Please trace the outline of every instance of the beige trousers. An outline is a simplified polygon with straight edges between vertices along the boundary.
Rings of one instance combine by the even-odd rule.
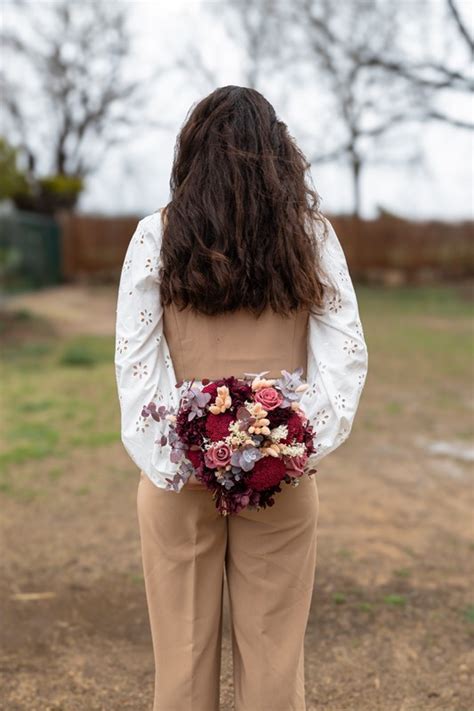
[[[311,602],[315,575],[319,502],[316,479],[304,475],[296,488],[282,483],[282,492],[276,495],[274,506],[258,511],[245,510],[236,515],[221,517],[208,490],[184,487],[179,493],[158,488],[141,471],[137,494],[137,505],[145,586],[155,662],[155,686],[153,711],[219,711],[224,570],[227,578],[231,622],[235,711],[305,711],[304,674],[304,640]]]

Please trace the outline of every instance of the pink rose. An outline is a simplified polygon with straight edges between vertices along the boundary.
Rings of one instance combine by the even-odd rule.
[[[299,477],[303,475],[306,463],[308,459],[308,454],[304,452],[304,454],[292,457],[285,457],[286,470],[289,475],[293,477]]]
[[[255,401],[260,403],[264,408],[265,410],[270,411],[275,409],[280,406],[283,401],[282,396],[278,393],[276,389],[272,387],[264,387],[256,392],[254,397]]]
[[[222,444],[218,445],[214,445],[205,451],[204,458],[206,466],[213,469],[218,467],[227,465],[230,461],[232,453],[230,447],[226,444]]]

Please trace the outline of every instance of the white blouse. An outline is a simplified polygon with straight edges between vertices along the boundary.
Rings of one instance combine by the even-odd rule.
[[[118,292],[116,323],[115,360],[116,379],[121,413],[121,436],[124,447],[135,464],[160,488],[179,491],[183,484],[173,487],[165,479],[172,480],[179,466],[171,462],[169,444],[161,445],[160,440],[167,425],[166,421],[157,422],[150,417],[141,417],[142,407],[151,402],[177,407],[186,382],[178,389],[172,360],[163,331],[163,311],[158,288],[158,269],[160,262],[161,232],[161,214],[157,211],[140,220],[130,240],[123,264]],[[322,266],[338,284],[340,296],[328,297],[324,315],[309,315],[307,378],[309,385],[300,402],[316,432],[314,453],[308,461],[308,466],[313,466],[345,441],[350,433],[366,378],[368,367],[368,354],[358,308],[358,303],[342,247],[330,222],[326,218],[329,234],[322,247]]]

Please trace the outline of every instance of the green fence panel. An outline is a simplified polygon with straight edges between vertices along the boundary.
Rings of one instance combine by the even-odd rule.
[[[23,211],[17,211],[0,215],[0,281],[4,290],[33,289],[61,282],[60,229],[58,224],[53,218],[34,213]]]

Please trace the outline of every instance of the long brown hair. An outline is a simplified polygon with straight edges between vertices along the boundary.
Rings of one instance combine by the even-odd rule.
[[[295,309],[306,308],[320,312],[326,288],[334,286],[319,266],[318,245],[314,230],[318,221],[326,229],[319,207],[319,194],[307,184],[305,173],[310,165],[269,102],[257,90],[231,85],[217,89],[192,107],[177,138],[170,182],[171,200],[162,210],[163,230],[160,276],[160,293],[163,304],[175,303],[180,308],[190,307],[196,311],[211,315],[246,307],[258,316],[267,306],[285,316]]]

